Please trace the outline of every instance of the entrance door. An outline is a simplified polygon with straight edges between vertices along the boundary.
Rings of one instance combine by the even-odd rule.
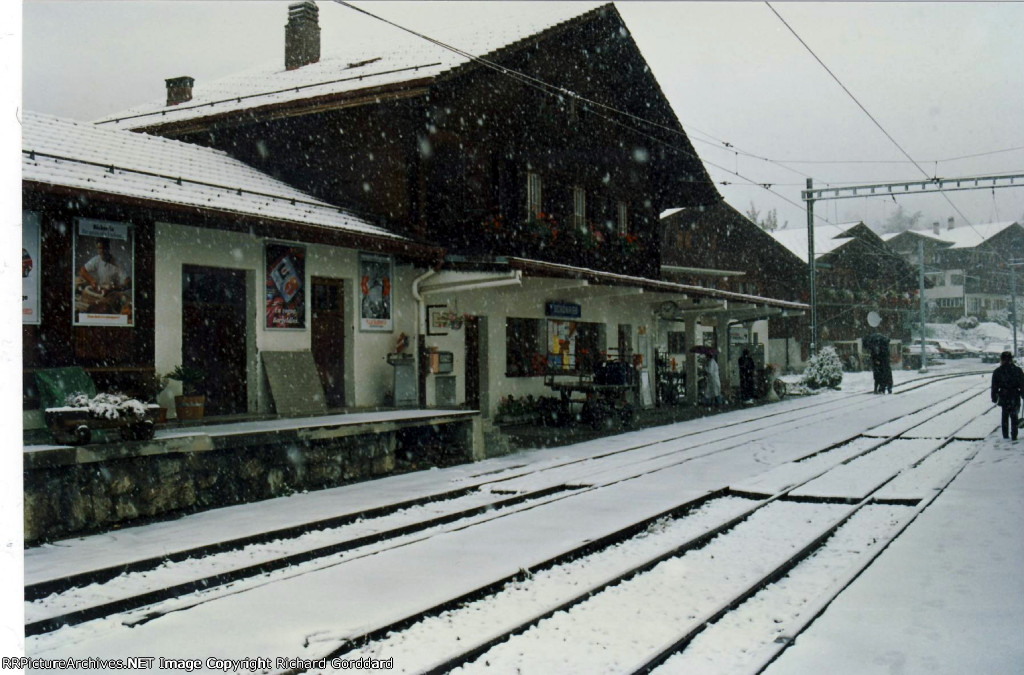
[[[480,406],[480,324],[479,317],[467,317],[464,326],[465,336],[465,403],[467,408],[478,410]]]
[[[207,415],[223,415],[247,412],[246,280],[244,271],[198,266],[184,266],[182,274],[182,348],[183,364],[201,369],[206,374],[201,390],[206,396],[205,411]]]
[[[345,402],[344,371],[344,291],[343,280],[317,277],[312,278],[312,293],[313,297],[312,316],[311,348],[324,390],[328,408],[344,407]]]

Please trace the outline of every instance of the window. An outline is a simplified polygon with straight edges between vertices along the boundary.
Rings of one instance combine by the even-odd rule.
[[[685,333],[681,331],[670,331],[667,333],[668,343],[667,352],[673,354],[683,354],[686,352],[685,345]]]
[[[543,344],[541,332],[541,320],[535,319],[511,318],[506,318],[506,377],[518,377],[536,375],[542,375],[544,371],[544,361],[542,355],[546,350]]]
[[[573,187],[573,223],[577,230],[581,231],[587,227],[586,206],[586,191],[580,187]]]
[[[533,172],[527,172],[527,210],[529,216],[536,216],[543,211],[542,204],[542,183],[540,174]]]
[[[617,204],[617,221],[618,231],[621,236],[629,233],[628,216],[628,211],[626,202],[620,200]]]
[[[550,371],[575,374],[579,373],[588,374],[593,373],[595,366],[604,359],[604,324],[548,319],[547,324],[547,351],[546,366]]]

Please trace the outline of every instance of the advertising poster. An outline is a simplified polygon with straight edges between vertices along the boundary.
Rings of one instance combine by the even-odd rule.
[[[133,287],[134,249],[133,226],[126,223],[81,218],[76,220],[73,241],[74,284],[73,291],[73,325],[104,326],[133,326]]]
[[[576,365],[576,321],[547,320],[549,341],[547,369],[554,371],[566,371],[573,370]]]
[[[390,256],[361,253],[359,257],[360,281],[359,289],[360,323],[360,330],[389,332],[393,330],[393,264]]]
[[[40,265],[40,218],[39,213],[23,211],[22,241],[23,245],[22,262],[22,312],[24,324],[40,324],[40,287],[39,280],[41,272]]]
[[[280,243],[267,243],[265,249],[266,277],[266,329],[305,329],[305,247]]]

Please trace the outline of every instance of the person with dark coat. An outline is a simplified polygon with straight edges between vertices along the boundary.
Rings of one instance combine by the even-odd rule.
[[[874,384],[874,393],[892,393],[892,386],[893,382],[889,351],[889,339],[885,336],[876,332],[863,339],[863,343],[870,355]]]
[[[1024,371],[1013,363],[1012,353],[1005,351],[1000,355],[1000,366],[993,372],[991,388],[991,399],[994,404],[998,404],[1002,410],[1001,423],[1002,435],[1004,439],[1011,438],[1016,442],[1018,435],[1018,411],[1024,391]]]
[[[880,364],[881,376],[881,385],[885,392],[892,394],[893,378],[890,359],[890,342],[888,337],[881,335],[878,344],[878,359]]]
[[[752,400],[755,395],[755,364],[753,358],[751,357],[748,349],[744,349],[742,354],[738,361],[741,398],[742,401]]]

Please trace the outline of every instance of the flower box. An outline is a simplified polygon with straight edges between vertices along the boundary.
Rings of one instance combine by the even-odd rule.
[[[53,433],[56,442],[74,445],[84,445],[90,443],[94,429],[119,429],[123,440],[148,440],[153,438],[161,409],[157,404],[144,404],[136,400],[117,395],[100,394],[93,398],[83,395],[70,396],[66,406],[45,409],[46,423]]]

